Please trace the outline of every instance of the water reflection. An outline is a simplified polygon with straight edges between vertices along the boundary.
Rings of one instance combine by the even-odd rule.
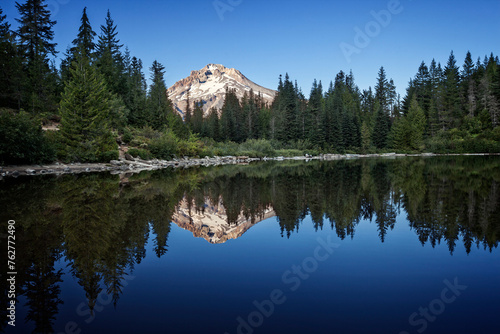
[[[17,282],[18,296],[25,296],[28,312],[25,321],[33,323],[35,333],[51,333],[62,301],[60,297],[63,272],[55,269],[55,263],[63,256],[69,264],[70,271],[85,292],[89,314],[93,314],[99,294],[105,292],[117,304],[128,276],[133,275],[134,269],[146,256],[146,243],[152,233],[155,257],[163,257],[168,251],[168,238],[172,222],[211,243],[223,243],[238,238],[262,220],[275,216],[283,237],[292,238],[305,218],[310,215],[316,230],[330,228],[342,239],[355,237],[356,227],[365,219],[376,224],[380,241],[390,238],[398,215],[407,216],[407,222],[423,245],[445,242],[452,255],[460,239],[468,253],[475,247],[491,252],[498,247],[500,232],[500,160],[496,157],[454,157],[450,158],[416,158],[303,163],[299,162],[268,163],[245,166],[228,166],[207,169],[167,170],[130,176],[104,175],[90,175],[10,179],[1,181],[0,196],[2,222],[15,217],[17,246]],[[2,330],[6,325],[5,308],[2,308]],[[7,290],[6,280],[2,278],[0,288]],[[7,293],[2,293],[2,303],[7,304]],[[7,263],[6,252],[2,252],[3,264]],[[6,238],[1,238],[1,248],[5,248]],[[2,225],[2,233],[6,234],[6,226]]]

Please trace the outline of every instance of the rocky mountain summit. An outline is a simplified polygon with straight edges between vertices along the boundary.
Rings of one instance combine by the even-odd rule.
[[[247,217],[241,212],[235,222],[230,222],[221,198],[216,204],[207,198],[202,211],[196,210],[193,204],[184,199],[179,204],[172,217],[172,221],[180,227],[193,233],[195,237],[203,238],[213,244],[220,244],[232,239],[236,239],[240,237],[253,226],[261,221],[275,216],[274,208],[267,208],[257,217]]]
[[[275,97],[276,91],[261,86],[251,81],[239,71],[233,68],[228,68],[219,64],[209,64],[199,71],[192,71],[190,76],[179,81],[168,89],[167,93],[176,110],[183,116],[187,105],[188,92],[191,107],[193,110],[195,101],[203,100],[204,106],[204,114],[207,115],[208,111],[213,107],[219,109],[223,106],[226,89],[228,88],[236,90],[236,94],[239,98],[243,97],[245,92],[249,93],[252,89],[256,96],[260,94],[263,100],[270,104]]]

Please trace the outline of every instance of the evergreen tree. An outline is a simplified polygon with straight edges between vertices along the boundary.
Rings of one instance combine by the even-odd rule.
[[[169,115],[173,115],[173,109],[171,101],[168,98],[166,94],[166,88],[164,79],[165,67],[157,61],[155,60],[150,68],[151,74],[151,79],[152,83],[150,87],[147,101],[147,105],[149,117],[149,124],[156,129],[160,129],[165,126],[168,126],[169,120]]]
[[[50,66],[48,55],[56,55],[56,43],[52,43],[54,36],[53,26],[57,23],[50,19],[50,14],[44,0],[27,0],[25,4],[15,3],[20,15],[20,19],[15,19],[20,23],[16,34],[19,38],[19,46],[20,52],[25,60],[25,72],[28,78],[24,86],[24,103],[22,103],[24,108],[33,112],[46,112],[55,111],[57,100],[55,93],[57,83],[56,78]]]
[[[361,147],[363,152],[366,153],[369,148],[370,148],[371,144],[371,136],[370,129],[367,123],[365,122],[363,122],[361,128]]]
[[[6,15],[2,15],[3,11],[0,6],[0,107],[4,107],[20,109],[21,107],[22,82],[24,81],[24,73],[22,66],[22,59],[19,53],[19,49],[16,43],[14,34],[10,29],[10,25],[6,20]]]
[[[425,114],[418,102],[416,97],[413,97],[409,110],[407,115],[396,120],[391,130],[391,134],[392,144],[394,148],[399,149],[421,150],[423,143],[423,137],[426,125],[426,119]]]
[[[63,80],[67,80],[71,63],[77,59],[79,55],[85,56],[92,61],[94,56],[94,52],[95,46],[94,40],[96,33],[92,29],[91,25],[86,12],[87,8],[86,6],[83,10],[82,16],[80,21],[81,23],[77,37],[72,41],[72,47],[68,50],[66,54],[66,58],[62,60],[61,64],[61,68]]]
[[[372,136],[372,141],[375,147],[379,149],[386,148],[388,143],[388,136],[390,129],[390,119],[377,100],[375,107],[376,111],[376,116],[375,123]]]
[[[117,36],[118,35],[117,28],[112,18],[109,9],[107,13],[105,24],[101,26],[101,33],[98,38],[96,49],[97,64],[106,81],[107,84],[111,91],[122,97],[126,94],[126,82],[124,74],[125,69],[124,60],[121,50],[123,46]]]
[[[60,105],[61,121],[61,134],[67,150],[67,158],[71,161],[107,161],[118,158],[117,145],[112,135],[109,123],[111,93],[107,89],[104,79],[90,64],[88,58],[82,57],[74,63],[71,72],[71,79],[66,85]]]
[[[86,11],[86,6],[83,11],[81,20],[81,24],[79,28],[79,32],[76,39],[73,40],[73,46],[81,48],[80,53],[87,57],[91,60],[95,47],[94,38],[96,34],[92,29]]]
[[[320,147],[323,145],[325,139],[324,130],[324,126],[323,122],[324,118],[323,113],[323,94],[321,82],[318,84],[316,80],[314,80],[310,94],[307,113],[309,118],[308,123],[307,136],[313,145]]]
[[[409,147],[414,150],[420,150],[423,144],[423,137],[426,126],[426,118],[425,114],[423,110],[418,103],[416,97],[412,101],[409,112],[408,111],[407,119],[410,131],[408,135],[409,141]]]
[[[202,133],[203,119],[203,102],[204,101],[200,100],[195,102],[194,107],[192,121],[191,120],[192,128],[193,132],[196,133],[200,134]]]
[[[227,88],[224,103],[222,107],[220,119],[220,135],[222,140],[233,141],[239,142],[240,138],[239,127],[240,126],[241,106],[235,90]]]
[[[444,74],[445,78],[444,83],[443,106],[442,117],[443,122],[446,129],[458,126],[460,124],[462,116],[461,112],[459,87],[460,83],[460,75],[458,66],[456,65],[456,61],[453,52],[451,52],[446,66],[444,70]]]
[[[218,112],[216,108],[211,108],[206,122],[208,131],[208,136],[216,141],[220,141],[220,137],[219,132],[220,132],[219,125],[219,121]]]
[[[415,96],[418,102],[421,106],[426,114],[427,116],[430,108],[431,92],[431,79],[429,70],[425,63],[426,62],[422,62],[419,68],[416,76],[413,82],[415,87]],[[410,106],[413,99],[413,96],[410,101]]]
[[[186,107],[184,121],[187,127],[192,130],[192,114],[190,98],[190,93],[188,90],[186,100]]]
[[[137,126],[145,126],[149,120],[146,107],[147,95],[147,86],[143,71],[143,65],[141,60],[134,57],[132,57],[129,71],[130,73],[128,81],[128,90],[129,92],[124,102],[129,110],[129,114],[128,123]]]
[[[390,115],[393,116],[395,115],[396,103],[397,96],[396,87],[394,82],[392,78],[389,80],[388,89],[388,97],[389,105]]]
[[[384,67],[382,66],[379,70],[378,74],[377,83],[375,87],[375,97],[378,101],[382,110],[383,111],[388,114],[389,112],[389,104],[388,99],[389,85]]]

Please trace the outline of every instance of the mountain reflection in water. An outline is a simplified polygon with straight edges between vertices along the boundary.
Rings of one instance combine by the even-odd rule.
[[[167,256],[168,240],[172,222],[211,243],[237,242],[246,232],[262,220],[276,216],[283,238],[294,238],[303,220],[310,215],[315,230],[332,229],[340,239],[355,238],[357,226],[366,220],[376,225],[380,242],[384,243],[391,235],[397,216],[402,214],[422,245],[445,243],[452,255],[459,242],[463,244],[468,255],[474,249],[496,253],[500,234],[500,159],[496,157],[446,157],[431,158],[374,159],[330,162],[275,162],[238,166],[157,171],[128,176],[101,174],[27,177],[0,181],[1,221],[16,220],[17,293],[25,299],[26,319],[18,319],[20,326],[25,321],[33,326],[33,331],[39,333],[55,332],[54,324],[63,301],[60,297],[64,271],[55,264],[63,259],[68,263],[68,270],[84,291],[90,312],[94,312],[99,294],[104,290],[111,297],[114,305],[118,304],[128,277],[146,256],[146,243],[152,237],[154,257]],[[2,308],[1,329],[7,326],[6,310]],[[5,291],[8,283],[2,278],[0,285]],[[6,249],[6,237],[0,240],[2,249]],[[3,306],[8,302],[6,294],[1,295]],[[7,252],[2,252],[3,262],[7,263]],[[2,224],[2,235],[6,235],[6,224]]]

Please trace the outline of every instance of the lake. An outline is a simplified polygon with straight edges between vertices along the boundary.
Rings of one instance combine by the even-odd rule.
[[[11,291],[8,272],[8,236],[15,234],[15,328],[9,325],[9,293],[2,293],[2,329],[9,333],[404,333],[491,333],[498,332],[500,260],[498,245],[500,234],[500,156],[463,156],[459,157],[418,157],[299,162],[295,161],[255,163],[249,165],[155,171],[132,175],[90,174],[9,178],[0,181],[2,270],[1,289]]]

